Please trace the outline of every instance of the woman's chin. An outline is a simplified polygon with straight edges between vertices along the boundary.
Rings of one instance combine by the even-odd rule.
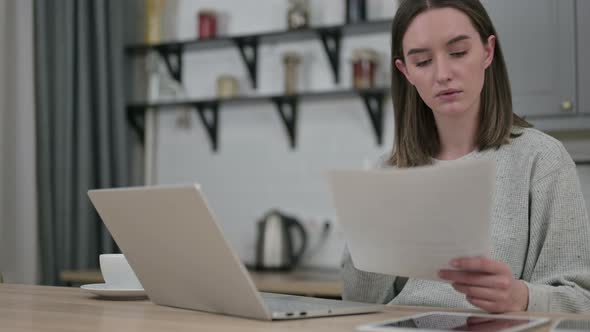
[[[442,105],[444,106],[438,108],[435,112],[436,113],[442,116],[460,116],[465,114],[468,110],[469,109],[461,105]]]

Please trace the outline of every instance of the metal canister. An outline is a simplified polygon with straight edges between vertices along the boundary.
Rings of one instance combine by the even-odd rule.
[[[220,75],[217,80],[217,94],[218,98],[232,98],[238,96],[239,87],[238,82],[236,78],[230,75]]]
[[[351,23],[362,22],[367,20],[367,5],[366,0],[346,0],[346,23]]]

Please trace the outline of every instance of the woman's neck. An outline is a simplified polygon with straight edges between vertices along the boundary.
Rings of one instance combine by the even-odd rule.
[[[439,115],[435,114],[435,118],[440,142],[440,150],[436,158],[440,160],[455,160],[473,151],[477,147],[476,142],[479,121],[478,112],[467,112],[459,116],[453,115],[454,116]]]

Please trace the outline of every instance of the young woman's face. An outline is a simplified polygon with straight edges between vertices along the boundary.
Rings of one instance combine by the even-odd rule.
[[[419,94],[426,104],[438,115],[450,116],[479,111],[480,96],[482,91],[486,68],[492,63],[495,43],[495,36],[490,36],[485,45],[467,15],[453,8],[441,8],[428,10],[416,16],[406,31],[403,40],[404,61],[396,60],[395,64],[398,69],[403,72],[410,83],[415,86]]]

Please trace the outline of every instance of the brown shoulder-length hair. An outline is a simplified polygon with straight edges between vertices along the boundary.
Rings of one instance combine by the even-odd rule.
[[[391,43],[392,47],[392,95],[395,117],[395,141],[389,164],[402,168],[431,164],[433,159],[440,151],[438,132],[432,111],[424,102],[413,85],[409,83],[403,73],[397,69],[394,63],[398,58],[405,63],[402,41],[408,27],[416,16],[432,8],[454,8],[466,14],[479,34],[483,43],[487,43],[488,36],[497,34],[489,15],[479,0],[402,0],[392,23]],[[513,113],[511,89],[507,69],[498,37],[496,41],[494,58],[491,65],[486,69],[480,104],[480,122],[476,140],[477,148],[481,150],[496,148],[509,143],[510,139],[517,136],[512,131],[513,126],[522,127],[532,127],[529,123]]]

